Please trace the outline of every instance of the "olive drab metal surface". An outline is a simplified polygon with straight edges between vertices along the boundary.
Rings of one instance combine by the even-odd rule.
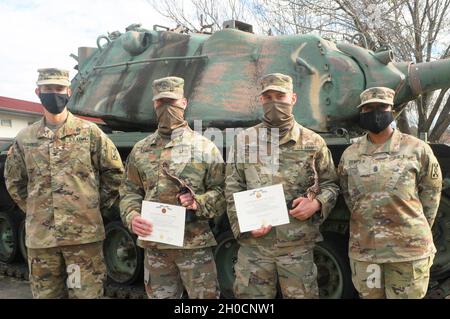
[[[322,132],[332,132],[338,128],[348,128],[353,125],[351,119],[358,114],[359,94],[368,87],[383,86],[396,90],[396,105],[412,100],[424,92],[450,86],[450,60],[416,64],[408,62],[393,62],[393,54],[386,46],[375,52],[347,43],[333,43],[315,35],[264,36],[233,29],[226,29],[211,34],[183,34],[167,31],[147,30],[134,25],[124,33],[114,32],[114,36],[100,38],[99,48],[79,48],[78,74],[72,81],[73,95],[69,103],[69,109],[74,113],[100,117],[115,129],[135,131],[139,130],[150,131],[156,127],[156,117],[153,109],[151,84],[153,80],[170,75],[185,78],[185,94],[189,101],[186,117],[188,121],[199,120],[218,128],[231,127],[247,127],[258,122],[261,115],[257,97],[259,92],[258,78],[264,74],[278,72],[289,75],[294,79],[294,90],[299,96],[294,112],[296,120],[311,129]]]

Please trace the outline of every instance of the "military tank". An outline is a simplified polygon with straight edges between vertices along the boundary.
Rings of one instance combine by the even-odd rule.
[[[185,78],[185,94],[189,102],[185,117],[191,126],[199,130],[197,120],[201,120],[202,130],[216,128],[225,136],[228,129],[249,127],[259,122],[262,115],[258,102],[258,80],[263,74],[278,72],[291,75],[298,98],[293,114],[298,122],[320,134],[327,142],[336,165],[352,138],[363,134],[357,122],[358,114],[359,94],[368,87],[385,86],[396,90],[394,111],[399,114],[408,102],[429,91],[450,87],[450,59],[426,63],[395,62],[392,51],[386,46],[375,51],[350,43],[334,43],[316,35],[266,36],[253,34],[251,25],[237,21],[226,21],[223,30],[213,33],[184,33],[157,26],[150,30],[135,24],[127,27],[123,33],[118,31],[97,37],[97,47],[78,47],[78,55],[72,55],[77,61],[77,74],[72,81],[72,96],[67,107],[75,114],[100,118],[108,125],[108,133],[125,161],[134,144],[157,128],[156,116],[152,106],[151,82],[156,79],[167,76],[179,76]],[[349,212],[341,197],[321,229],[325,239],[315,247],[315,261],[318,267],[318,279],[321,298],[351,298],[356,296],[352,283],[347,253]],[[136,237],[127,230],[120,220],[117,204],[104,213],[106,233],[104,248],[109,280],[109,296],[136,297],[142,292],[143,252],[135,243]],[[438,251],[431,272],[429,297],[442,297],[450,294],[450,151],[449,145],[431,144],[443,170],[445,183],[437,219],[433,229],[434,240]],[[13,273],[10,265],[17,265],[17,259],[25,256],[23,214],[10,199],[1,180],[0,185],[0,260],[6,273]],[[238,244],[231,233],[226,213],[210,222],[218,243],[215,254],[222,297],[233,298],[232,287]],[[3,170],[5,151],[0,158],[0,169]],[[227,153],[227,142],[222,149],[225,158]]]

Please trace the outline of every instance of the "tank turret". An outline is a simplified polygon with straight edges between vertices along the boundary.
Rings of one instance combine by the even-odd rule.
[[[298,122],[319,132],[333,132],[340,128],[345,128],[350,132],[355,125],[354,117],[358,114],[359,95],[364,89],[374,86],[387,86],[397,91],[396,101],[397,110],[403,103],[414,99],[421,93],[450,86],[450,59],[426,63],[393,62],[393,53],[387,48],[382,48],[376,52],[348,43],[333,43],[315,35],[262,36],[234,29],[226,29],[210,34],[184,34],[167,31],[146,30],[135,24],[124,33],[116,32],[108,36],[100,36],[97,41],[98,48],[79,47],[78,60],[78,73],[72,82],[74,94],[69,103],[69,107],[75,114],[100,117],[114,129],[128,131],[153,131],[156,126],[156,117],[153,109],[151,84],[154,79],[171,75],[183,77],[185,81],[185,90],[189,103],[186,115],[188,121],[203,120],[204,126],[211,126],[223,129],[227,127],[246,127],[258,122],[262,114],[258,101],[258,79],[265,73],[280,72],[292,76],[295,90],[300,97],[293,111]]]

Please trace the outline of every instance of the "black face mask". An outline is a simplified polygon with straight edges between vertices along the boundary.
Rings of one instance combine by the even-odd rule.
[[[68,102],[69,98],[68,94],[48,93],[41,93],[40,92],[39,97],[43,106],[44,106],[47,111],[53,114],[58,114],[62,112]]]
[[[380,133],[382,131],[389,126],[392,121],[394,120],[392,112],[388,111],[383,111],[375,110],[375,111],[363,113],[360,113],[360,127],[376,134]]]

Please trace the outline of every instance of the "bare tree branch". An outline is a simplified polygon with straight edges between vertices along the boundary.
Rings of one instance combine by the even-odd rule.
[[[425,122],[422,130],[428,132],[438,112],[444,98],[449,89],[448,88],[446,89],[442,89],[439,94],[438,98],[437,98],[431,111],[430,114]]]
[[[448,128],[450,124],[450,95],[447,99],[446,103],[443,108],[430,135],[430,141],[438,141],[442,135]]]

